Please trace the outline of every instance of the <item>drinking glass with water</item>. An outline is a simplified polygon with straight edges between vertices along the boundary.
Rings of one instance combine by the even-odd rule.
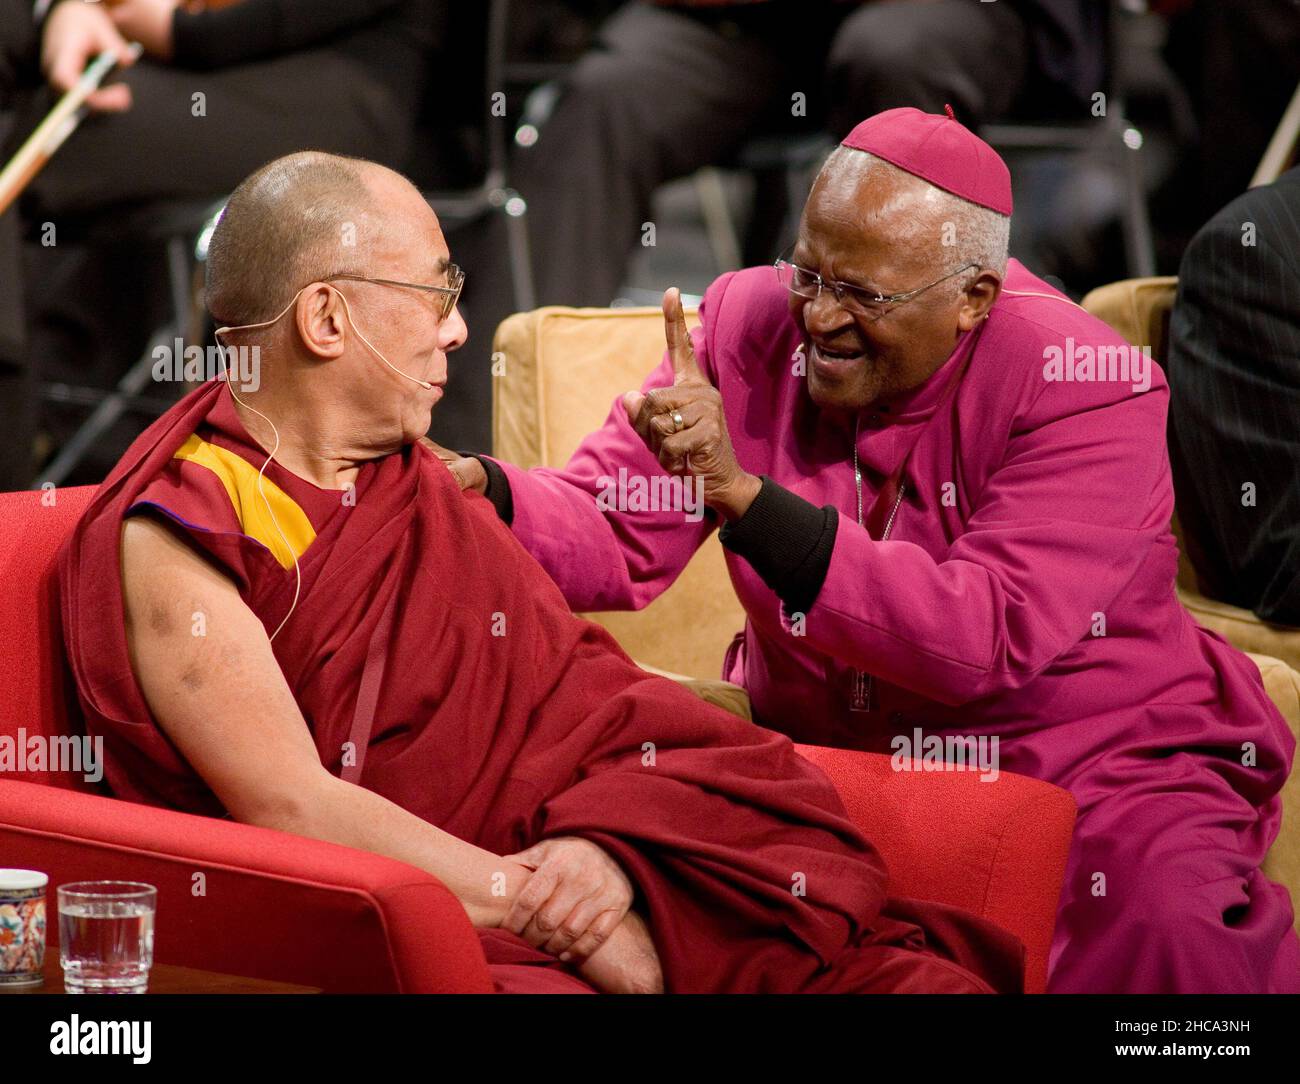
[[[153,886],[139,882],[117,881],[91,881],[60,885],[57,890],[58,899],[60,955],[66,993],[144,993],[147,987],[149,969],[152,964],[157,889]]]

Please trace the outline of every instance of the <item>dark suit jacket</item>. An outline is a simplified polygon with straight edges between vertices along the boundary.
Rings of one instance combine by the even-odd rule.
[[[1216,215],[1194,238],[1182,261],[1178,296],[1171,323],[1168,375],[1171,388],[1170,433],[1180,520],[1191,543],[1187,548],[1208,593],[1219,599],[1254,610],[1264,620],[1300,626],[1300,167],[1288,171],[1275,184],[1246,192]],[[1247,482],[1254,485],[1254,506],[1242,499]]]

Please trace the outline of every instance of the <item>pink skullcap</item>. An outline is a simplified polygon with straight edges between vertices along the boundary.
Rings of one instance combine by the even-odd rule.
[[[857,125],[843,141],[842,146],[870,153],[955,195],[1008,216],[1013,212],[1010,174],[1006,164],[993,148],[956,120],[948,106],[946,115],[928,114],[912,107],[896,108],[875,115]]]

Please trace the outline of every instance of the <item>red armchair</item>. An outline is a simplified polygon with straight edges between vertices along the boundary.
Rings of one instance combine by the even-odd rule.
[[[257,827],[122,802],[95,792],[76,775],[0,772],[0,865],[43,869],[54,884],[83,879],[122,878],[148,881],[160,889],[156,958],[162,962],[311,985],[338,992],[488,992],[492,987],[478,940],[458,902],[436,878],[407,864],[365,852]],[[1026,990],[1038,993],[1045,985],[1047,957],[1075,813],[1071,796],[1057,787],[1005,773],[991,785],[965,773],[905,774],[892,772],[887,757],[811,747],[800,749],[831,776],[853,817],[885,855],[897,894],[942,900],[983,915],[1018,935],[1028,948]],[[61,663],[61,639],[50,571],[56,549],[94,493],[88,488],[0,495],[0,640],[10,679],[0,683],[0,735],[75,733],[76,701]],[[57,923],[51,923],[51,945],[57,944]]]

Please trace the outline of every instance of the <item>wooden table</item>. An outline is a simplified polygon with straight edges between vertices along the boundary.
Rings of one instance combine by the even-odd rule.
[[[274,981],[242,977],[155,962],[150,970],[147,993],[170,994],[292,994],[321,993],[319,988]],[[65,992],[57,945],[51,947],[53,951],[47,951],[44,966],[44,982],[40,985],[16,986],[0,985],[0,993],[25,994],[61,994]]]

